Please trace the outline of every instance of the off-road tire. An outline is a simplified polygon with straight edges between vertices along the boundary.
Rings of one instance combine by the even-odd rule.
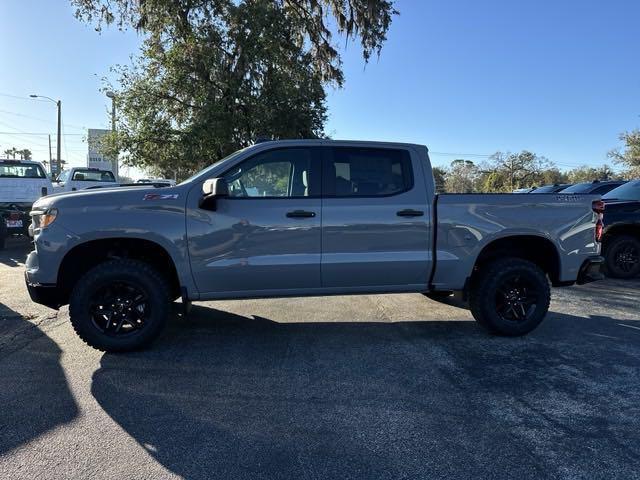
[[[640,274],[640,239],[629,235],[619,235],[607,240],[604,245],[605,271],[606,275],[613,278],[617,278],[626,279],[635,277]],[[619,256],[625,254],[632,256],[636,260],[625,265],[621,265]]]
[[[146,263],[135,260],[124,259],[107,261],[93,268],[78,280],[70,296],[69,313],[72,326],[80,338],[91,347],[106,352],[121,352],[137,350],[147,346],[160,335],[166,324],[170,310],[169,289],[167,280],[151,266]],[[93,320],[90,307],[93,297],[101,289],[119,282],[126,282],[141,290],[147,296],[150,313],[141,329],[123,336],[111,336],[98,328]]]
[[[547,314],[550,302],[550,288],[548,279],[542,269],[533,263],[523,259],[510,257],[495,260],[488,264],[484,265],[472,280],[469,292],[469,307],[476,322],[493,334],[507,336],[519,336],[527,334],[538,326]],[[527,308],[527,314],[525,318],[519,321],[504,318],[499,311],[499,306],[505,303],[499,301],[505,288],[515,277],[531,285],[529,292],[535,299],[535,306]]]

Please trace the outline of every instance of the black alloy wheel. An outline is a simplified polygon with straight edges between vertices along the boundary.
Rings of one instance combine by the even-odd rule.
[[[112,336],[127,335],[137,332],[144,328],[151,313],[151,308],[147,296],[141,288],[132,283],[122,281],[109,284],[95,291],[90,300],[90,311],[91,319],[95,327],[105,334]]]
[[[496,290],[495,300],[497,313],[503,320],[521,323],[535,315],[538,305],[542,302],[542,298],[540,290],[536,284],[528,277],[517,273],[504,278]]]

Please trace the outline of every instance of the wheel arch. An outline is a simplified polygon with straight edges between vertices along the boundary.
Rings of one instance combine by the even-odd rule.
[[[167,279],[172,297],[176,298],[180,296],[182,283],[179,276],[175,261],[167,249],[160,244],[152,240],[133,237],[111,237],[107,238],[88,240],[76,245],[65,254],[58,270],[57,283],[61,297],[61,303],[66,304],[75,285],[82,276],[94,267],[110,259],[127,258],[143,261],[152,266]]]
[[[607,227],[604,232],[603,239],[603,247],[608,242],[610,242],[614,237],[622,235],[626,235],[633,236],[640,240],[640,222],[636,223],[616,223]]]
[[[543,236],[528,234],[516,234],[493,239],[482,248],[477,257],[471,275],[471,279],[491,261],[498,258],[511,257],[519,258],[530,261],[538,266],[546,273],[553,284],[556,285],[560,283],[560,275],[562,266],[561,259],[557,246],[549,239]]]

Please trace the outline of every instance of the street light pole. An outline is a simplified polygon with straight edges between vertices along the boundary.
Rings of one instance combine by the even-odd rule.
[[[57,149],[56,168],[56,174],[59,174],[61,171],[61,100],[55,100],[49,97],[35,94],[31,94],[30,97],[33,98],[41,98],[46,99],[56,104],[57,110],[57,144],[56,151]]]
[[[111,119],[111,125],[112,133],[115,133],[116,129],[116,94],[112,91],[106,91],[106,96],[112,100]],[[118,178],[119,173],[118,156],[116,153],[116,157],[113,164],[114,168],[114,175]]]

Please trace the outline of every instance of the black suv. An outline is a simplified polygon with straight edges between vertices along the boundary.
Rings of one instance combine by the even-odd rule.
[[[633,180],[610,191],[602,197],[605,202],[604,222],[605,226],[603,241],[603,255],[605,259],[605,267],[607,275],[617,278],[631,278],[640,274],[640,180]]]

